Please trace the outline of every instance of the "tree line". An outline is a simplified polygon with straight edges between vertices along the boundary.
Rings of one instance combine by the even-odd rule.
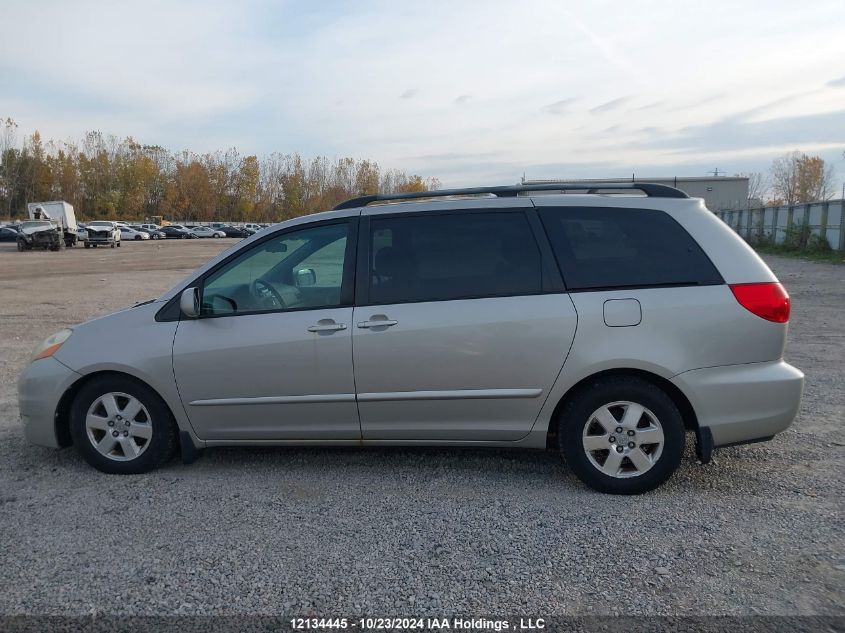
[[[130,137],[122,139],[96,131],[87,132],[79,142],[44,141],[37,131],[19,143],[16,121],[8,118],[0,121],[0,216],[14,219],[26,215],[26,203],[36,201],[65,200],[73,205],[79,217],[87,219],[141,219],[156,215],[173,220],[278,221],[328,209],[348,198],[364,195],[438,189],[441,183],[435,178],[426,178],[397,169],[384,169],[372,160],[349,158],[303,158],[297,153],[272,153],[262,157],[240,154],[235,148],[203,154],[170,151],[160,146],[142,144]]]

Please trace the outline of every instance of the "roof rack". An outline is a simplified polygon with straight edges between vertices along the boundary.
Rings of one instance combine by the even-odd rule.
[[[347,200],[335,206],[333,210],[339,210],[366,206],[373,202],[382,201],[409,200],[425,198],[457,196],[482,195],[486,194],[498,197],[516,197],[519,193],[537,191],[585,191],[591,195],[606,190],[631,190],[642,191],[647,197],[668,198],[689,198],[687,194],[680,190],[666,185],[650,183],[642,183],[560,182],[546,184],[501,186],[437,190],[429,191],[371,195],[358,197]]]

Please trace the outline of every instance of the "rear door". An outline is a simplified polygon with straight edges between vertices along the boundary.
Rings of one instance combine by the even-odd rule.
[[[430,441],[509,441],[524,437],[530,430],[571,346],[577,320],[571,300],[562,290],[561,280],[529,200],[513,199],[431,212],[391,214],[377,208],[364,210],[354,316],[353,349],[358,406],[363,440]]]

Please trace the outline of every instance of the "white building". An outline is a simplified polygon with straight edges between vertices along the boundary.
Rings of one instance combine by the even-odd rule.
[[[523,179],[522,184],[552,184],[558,182],[595,183],[625,183],[636,182],[661,184],[671,186],[685,192],[691,197],[704,198],[707,207],[712,211],[739,209],[747,208],[748,200],[749,180],[745,177],[717,177],[657,177],[653,178],[643,177],[629,178],[583,179],[563,180],[559,179],[539,180],[527,180]]]

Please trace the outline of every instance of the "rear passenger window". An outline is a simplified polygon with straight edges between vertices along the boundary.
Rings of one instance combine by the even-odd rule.
[[[578,290],[675,285],[709,285],[723,283],[720,275],[703,251],[683,227],[667,214],[659,210],[590,207],[584,208],[562,207],[548,207],[539,209],[543,224],[548,234],[568,290]]]
[[[447,215],[425,215],[385,218],[373,217],[371,221],[371,248],[369,300],[371,304],[439,300],[539,293],[542,288],[541,255],[527,220],[523,212],[465,213],[454,212]]]

